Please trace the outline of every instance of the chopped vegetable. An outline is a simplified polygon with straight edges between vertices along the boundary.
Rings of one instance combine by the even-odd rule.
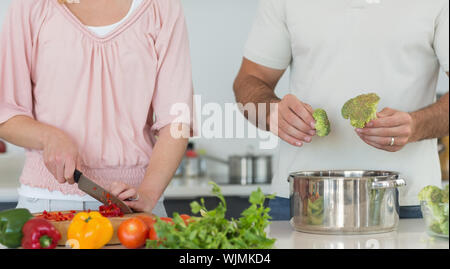
[[[225,215],[227,208],[225,198],[221,193],[219,187],[211,181],[212,191],[219,199],[220,203],[214,210],[207,210],[202,198],[201,203],[195,202],[190,203],[193,214],[201,213],[202,217],[192,217],[188,219],[188,226],[186,223],[186,216],[182,217],[176,212],[173,217],[173,224],[158,218],[154,226],[157,236],[161,240],[147,240],[147,248],[191,249],[262,249],[271,248],[276,240],[268,238],[265,230],[269,223],[270,216],[268,214],[271,209],[263,207],[266,199],[271,199],[275,196],[265,196],[260,189],[252,193],[249,200],[252,205],[242,213],[239,219],[226,220]]]
[[[58,242],[61,238],[60,232],[48,221],[44,219],[40,218],[33,218],[26,223],[23,227],[22,232],[23,232],[22,247],[25,249],[52,249],[56,248]]]
[[[365,128],[366,124],[373,120],[377,118],[377,108],[380,98],[377,94],[373,93],[369,93],[371,94],[366,94],[360,95],[346,102],[342,108],[341,112],[343,117],[346,119],[350,119],[351,125],[357,128]]]
[[[313,225],[321,225],[323,224],[324,216],[324,201],[323,197],[319,197],[318,199],[313,199],[309,198],[308,201],[307,215],[308,217],[308,224]]]
[[[331,131],[331,127],[326,111],[322,109],[316,109],[313,114],[313,116],[316,122],[315,127],[318,136],[320,137],[324,137],[329,135]]]
[[[44,219],[50,221],[60,222],[65,221],[70,221],[74,218],[76,211],[71,211],[67,213],[59,212],[50,212],[44,211],[41,215],[35,216],[38,218]]]
[[[99,211],[102,216],[107,217],[123,217],[124,213],[122,211],[117,205],[113,203],[108,199],[108,204],[106,205],[102,205],[99,207]]]
[[[420,201],[424,201],[428,203],[429,204],[441,203],[443,196],[443,191],[439,188],[435,186],[426,186],[426,187],[422,189],[418,196]]]
[[[443,192],[442,197],[442,202],[445,203],[449,203],[449,185],[446,185]]]
[[[443,190],[435,186],[428,186],[422,189],[422,190],[419,194],[419,199],[422,204],[422,210],[426,219],[427,217],[427,223],[429,230],[436,234],[449,236],[449,207],[448,190],[448,184]]]
[[[44,211],[42,214],[37,216],[38,218],[42,218],[46,220],[58,222],[67,221],[71,221],[74,217],[77,212],[75,211],[71,211],[66,213],[62,212],[50,212]],[[108,199],[108,204],[99,206],[99,210],[98,210],[101,215],[105,217],[122,217],[125,215],[124,214],[120,208],[115,204],[114,204],[109,200]],[[88,211],[84,211],[89,213],[90,211],[89,209]]]
[[[22,241],[23,234],[22,229],[26,222],[33,218],[33,217],[29,210],[25,209],[13,209],[0,212],[0,244],[9,248],[16,248],[22,245]]]
[[[80,249],[99,249],[106,245],[111,239],[113,235],[114,230],[112,224],[108,218],[104,217],[98,212],[79,212],[74,218],[71,223],[69,227],[67,236],[70,242],[72,240],[77,241]]]

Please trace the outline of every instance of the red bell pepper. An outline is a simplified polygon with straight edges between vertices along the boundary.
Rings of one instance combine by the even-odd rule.
[[[33,218],[24,225],[22,229],[23,236],[22,241],[22,247],[25,249],[52,249],[56,248],[58,242],[61,238],[60,232],[48,221],[44,219],[40,218]]]

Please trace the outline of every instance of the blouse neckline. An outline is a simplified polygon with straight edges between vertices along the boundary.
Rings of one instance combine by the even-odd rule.
[[[90,31],[95,33],[98,36],[103,37],[112,31],[127,20],[136,10],[143,2],[143,0],[132,0],[132,3],[128,12],[121,20],[115,23],[109,25],[101,26],[93,26],[85,25]]]
[[[142,15],[149,5],[153,0],[143,0],[140,6],[136,8],[135,12],[129,16],[117,27],[105,36],[99,36],[94,33],[87,28],[69,9],[65,4],[59,4],[57,0],[53,0],[53,2],[62,12],[64,16],[68,18],[71,23],[81,30],[84,34],[88,36],[95,41],[100,42],[105,42],[109,41],[117,36],[129,27]]]

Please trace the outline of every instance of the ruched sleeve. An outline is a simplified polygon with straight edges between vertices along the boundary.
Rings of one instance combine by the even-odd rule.
[[[162,128],[173,123],[183,123],[190,126],[192,133],[193,127],[193,95],[192,72],[189,43],[187,28],[180,0],[166,0],[160,1],[161,23],[161,27],[155,44],[158,56],[158,72],[152,105],[155,116],[155,121],[152,127],[152,131],[156,133]]]

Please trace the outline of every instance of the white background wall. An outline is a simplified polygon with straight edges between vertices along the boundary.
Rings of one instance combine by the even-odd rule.
[[[232,90],[232,84],[241,62],[243,47],[250,29],[256,11],[258,0],[182,0],[185,10],[190,35],[193,65],[193,76],[196,94],[201,95],[203,103],[210,102],[224,103],[234,101],[234,96]],[[213,141],[202,139],[195,140],[201,148],[205,148],[210,154],[226,157],[231,154],[243,154],[247,149],[247,145],[257,146],[259,142],[255,139],[232,140],[218,139]],[[3,20],[9,4],[12,0],[0,0],[0,25]],[[438,92],[448,92],[448,80],[447,76],[441,76]],[[279,83],[280,95],[286,92],[288,87],[287,76]]]

